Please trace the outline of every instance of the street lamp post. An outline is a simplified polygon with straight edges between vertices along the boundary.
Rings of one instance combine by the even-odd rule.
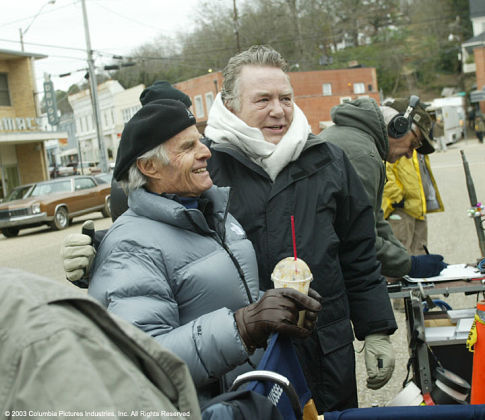
[[[34,16],[29,25],[23,30],[19,28],[20,39],[21,47],[21,51],[24,52],[24,46],[23,37],[32,25],[35,20],[40,14],[45,7],[50,4],[55,4],[56,0],[49,0],[48,2],[44,4]]]

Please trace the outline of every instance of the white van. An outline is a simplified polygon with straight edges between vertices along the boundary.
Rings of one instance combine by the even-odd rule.
[[[456,142],[464,137],[465,119],[464,97],[454,97],[438,98],[433,100],[430,107],[426,110],[435,110],[437,114],[441,114],[443,118],[444,128],[444,136],[447,145]]]

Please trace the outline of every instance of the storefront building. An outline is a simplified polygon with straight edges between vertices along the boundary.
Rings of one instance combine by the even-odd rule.
[[[49,140],[66,138],[67,134],[63,132],[42,130],[42,121],[39,117],[37,106],[36,89],[33,65],[35,60],[45,58],[45,55],[0,49],[0,189],[0,198],[6,197],[16,185],[48,179],[49,175],[47,157],[44,143]]]
[[[109,80],[97,86],[100,115],[100,123],[108,164],[113,165],[115,161],[119,143],[125,123],[132,117],[141,106],[139,97],[145,86],[141,84],[125,90],[117,80]],[[73,110],[73,116],[75,123],[75,134],[81,155],[80,160],[99,164],[99,157],[100,153],[91,99],[89,90],[84,90],[67,97]],[[71,151],[67,150],[62,155],[66,155]],[[76,152],[75,148],[72,152]]]

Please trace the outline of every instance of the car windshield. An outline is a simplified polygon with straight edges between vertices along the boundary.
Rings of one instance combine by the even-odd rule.
[[[69,179],[67,180],[63,180],[54,182],[42,183],[37,184],[31,194],[32,197],[57,193],[66,192],[71,192],[71,180]]]
[[[6,201],[10,201],[23,199],[26,198],[28,193],[32,187],[32,185],[26,185],[24,186],[20,186],[16,188],[11,192]]]

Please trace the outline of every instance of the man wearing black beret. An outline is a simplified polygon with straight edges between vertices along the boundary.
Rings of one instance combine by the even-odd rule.
[[[300,338],[309,336],[321,307],[318,293],[310,289],[308,296],[293,289],[272,289],[260,297],[257,264],[253,247],[241,226],[228,211],[229,188],[220,188],[213,185],[207,166],[211,153],[201,141],[194,116],[181,101],[165,99],[150,102],[143,106],[126,125],[121,138],[114,175],[128,195],[128,210],[115,221],[102,240],[95,257],[88,292],[112,313],[134,324],[187,363],[201,401],[221,393],[219,379],[241,364],[243,371],[252,368],[245,362],[254,354],[254,364],[262,354],[255,349],[264,347],[270,334],[274,332]],[[299,310],[307,310],[303,328],[297,325]]]
[[[117,155],[117,159],[113,175],[118,182],[127,177],[127,173],[131,165],[136,161],[138,157],[170,139],[185,129],[196,124],[195,118],[189,109],[179,101],[167,99],[159,99],[148,103],[142,107],[126,125],[123,131]]]
[[[143,90],[139,98],[142,105],[145,105],[150,102],[161,99],[173,99],[181,102],[188,108],[190,108],[192,104],[190,97],[181,91],[175,88],[168,81],[157,81]],[[111,198],[110,203],[112,220],[115,221],[128,207],[127,199],[126,195],[121,188],[115,178],[113,178],[111,188]],[[103,232],[97,232],[96,236],[102,238]]]
[[[63,242],[62,255],[67,279],[73,282],[79,287],[86,288],[89,282],[89,276],[87,268],[90,266],[95,254],[95,248],[98,246],[107,230],[99,230],[94,233],[92,240],[90,236],[80,234],[72,234],[65,237]],[[162,99],[170,99],[179,101],[189,108],[192,104],[190,97],[181,91],[175,88],[168,81],[156,81],[150,86],[144,89],[139,98],[142,105],[146,105],[150,102]],[[125,212],[128,207],[127,196],[114,176],[111,183],[110,206],[112,220],[115,221],[119,216]],[[90,220],[83,223],[83,229],[94,229],[94,223]],[[118,162],[119,155],[116,156]]]

